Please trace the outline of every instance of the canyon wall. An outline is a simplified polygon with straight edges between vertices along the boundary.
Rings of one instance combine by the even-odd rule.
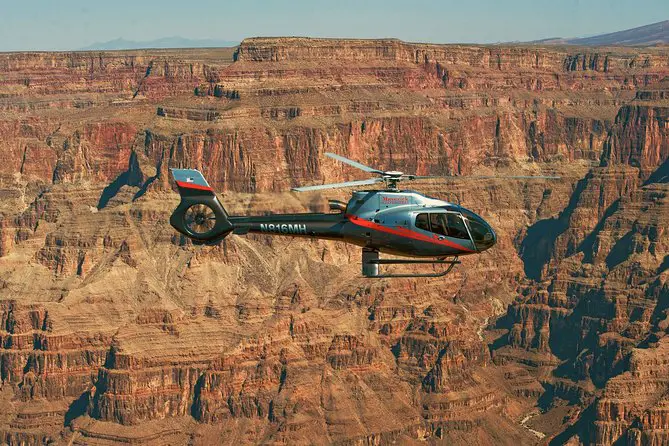
[[[665,48],[584,50],[574,47],[429,45],[389,40],[271,39],[246,39],[238,49],[62,53],[0,54],[0,307],[1,436],[9,444],[125,442],[211,444],[227,439],[244,442],[376,444],[425,440],[445,444],[529,444],[549,440],[646,443],[663,442],[663,355],[667,302],[667,193],[669,54]],[[169,176],[169,167],[200,168],[231,213],[325,211],[327,198],[347,199],[348,191],[302,195],[286,192],[293,186],[363,178],[361,173],[323,156],[328,150],[383,169],[456,177],[415,183],[412,188],[459,203],[483,215],[500,238],[494,250],[468,258],[446,278],[432,279],[361,279],[358,248],[326,241],[232,235],[216,247],[195,246],[173,231],[167,221],[178,200]],[[466,180],[470,174],[559,174],[559,181]]]

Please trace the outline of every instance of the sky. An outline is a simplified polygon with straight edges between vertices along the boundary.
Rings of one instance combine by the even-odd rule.
[[[71,50],[119,38],[142,41],[177,35],[188,39],[214,39],[240,41],[245,37],[262,36],[297,36],[370,38],[395,37],[406,41],[442,43],[487,43],[534,40],[551,37],[579,37],[617,31],[669,19],[669,0],[359,0],[200,0],[196,1],[174,0],[29,0],[0,0],[0,51],[57,50]]]

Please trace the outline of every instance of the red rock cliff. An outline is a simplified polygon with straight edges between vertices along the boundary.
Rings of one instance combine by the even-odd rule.
[[[663,79],[669,72],[667,49],[598,49],[410,44],[395,40],[246,39],[237,50],[209,50],[0,54],[0,198],[0,367],[4,413],[0,418],[4,443],[128,441],[213,444],[230,437],[244,442],[333,443],[441,442],[531,444],[537,436],[520,423],[538,402],[549,402],[535,429],[560,439],[576,430],[582,441],[612,442],[622,438],[662,438],[661,407],[651,402],[661,386],[650,388],[642,406],[652,409],[613,419],[617,381],[634,392],[645,378],[628,371],[661,342],[665,324],[667,104]],[[201,168],[233,213],[323,210],[323,196],[287,194],[290,186],[357,178],[359,173],[323,157],[328,150],[380,167],[429,174],[551,173],[563,176],[559,182],[476,181],[456,180],[415,184],[423,192],[457,201],[483,215],[495,228],[500,240],[493,251],[467,260],[453,275],[432,281],[402,280],[370,282],[359,278],[359,250],[332,242],[231,236],[218,247],[194,247],[176,235],[166,222],[178,199],[167,174],[170,167]]]

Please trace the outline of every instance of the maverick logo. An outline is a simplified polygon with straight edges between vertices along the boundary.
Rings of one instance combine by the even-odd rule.
[[[404,196],[382,196],[382,200],[383,204],[409,204],[409,200],[408,197]]]
[[[287,234],[307,234],[307,229],[306,224],[260,224],[260,228],[261,232],[265,232]]]

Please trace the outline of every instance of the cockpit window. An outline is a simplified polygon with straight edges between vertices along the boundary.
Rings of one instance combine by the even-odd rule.
[[[452,213],[442,214],[445,215],[448,223],[449,236],[462,239],[470,239],[467,229],[461,216],[457,214]]]
[[[468,221],[472,234],[472,236],[475,242],[490,241],[492,240],[492,235],[489,230],[485,226],[478,222],[474,220],[470,220]]]
[[[426,231],[430,231],[429,221],[428,214],[426,213],[421,213],[416,216],[416,221],[415,226],[420,229],[422,229]]]
[[[449,234],[448,227],[446,219],[445,214],[437,213],[430,213],[430,219],[431,231],[438,234],[448,236]]]
[[[494,235],[490,229],[479,221],[472,219],[468,219],[468,222],[472,237],[477,247],[481,250],[486,249],[494,245],[495,241]]]
[[[470,237],[462,217],[458,214],[454,213],[421,213],[416,216],[416,221],[415,226],[420,229],[441,235],[468,240]]]
[[[473,240],[478,249],[482,251],[491,247],[496,243],[496,237],[493,231],[483,218],[468,210],[463,208],[462,213],[465,217]]]

